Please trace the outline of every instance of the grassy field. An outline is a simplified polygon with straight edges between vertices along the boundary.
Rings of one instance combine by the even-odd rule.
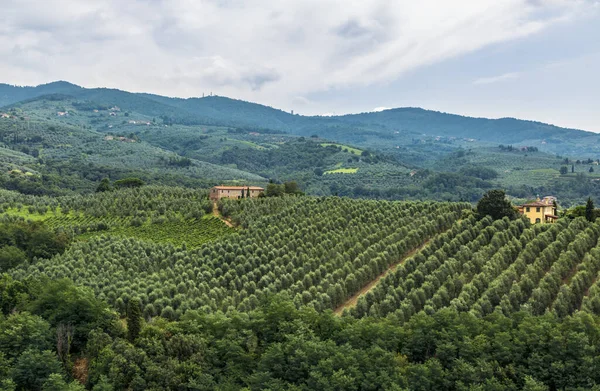
[[[176,221],[162,220],[146,220],[138,226],[132,225],[131,218],[108,216],[96,217],[77,212],[62,213],[59,208],[55,211],[49,210],[42,214],[29,212],[27,206],[20,209],[12,208],[5,211],[5,215],[20,217],[26,220],[37,221],[43,221],[50,229],[63,229],[73,233],[76,240],[86,240],[101,235],[113,235],[121,237],[128,237],[161,243],[171,243],[178,246],[185,243],[188,248],[195,248],[207,242],[215,240],[234,231],[218,218],[211,215],[206,215],[198,219],[180,219]]]
[[[146,222],[142,226],[136,227],[130,225],[118,225],[106,231],[100,232],[93,232],[79,236],[80,239],[89,238],[104,233],[121,237],[128,237],[160,243],[170,243],[179,246],[185,243],[187,248],[196,248],[203,244],[217,239],[234,231],[228,227],[219,218],[209,215],[207,215],[200,219],[195,219],[161,223],[157,224]]]
[[[341,144],[331,143],[321,143],[320,145],[323,147],[332,146],[341,147],[343,150],[347,148],[348,152],[352,153],[356,155],[361,155],[363,151],[359,149],[345,145]]]
[[[513,170],[507,173],[503,172],[499,179],[500,184],[506,186],[511,185],[516,186],[521,185],[536,186],[545,186],[552,179],[559,177],[560,175],[559,171],[555,169],[534,169],[532,170]]]
[[[329,170],[324,172],[324,174],[353,174],[357,173],[358,169],[359,168],[337,168],[339,169]]]

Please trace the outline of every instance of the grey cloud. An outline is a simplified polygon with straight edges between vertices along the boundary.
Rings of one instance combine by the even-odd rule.
[[[369,29],[361,25],[359,21],[355,19],[351,19],[346,22],[338,26],[334,30],[335,34],[342,37],[349,38],[354,38],[358,37],[363,36],[370,33]]]
[[[526,0],[526,4],[536,7],[540,7],[544,5],[543,0]]]
[[[374,0],[370,1],[322,0],[318,2],[256,0],[251,3],[235,0],[192,1],[188,0],[98,0],[92,1],[70,0],[10,0],[0,28],[0,73],[7,82],[29,84],[57,79],[67,79],[85,86],[100,85],[182,96],[209,88],[244,99],[260,100],[266,103],[296,103],[293,97],[306,96],[322,91],[397,79],[409,71],[499,43],[533,34],[549,25],[538,9],[533,17],[529,0],[514,0],[510,2],[484,2],[477,0],[438,1],[436,7],[409,0]],[[551,8],[570,11],[569,0],[550,0],[567,5]]]
[[[278,81],[281,77],[276,70],[266,70],[250,74],[243,77],[243,81],[247,83],[251,86],[252,90],[255,91],[259,90],[266,84]]]
[[[212,3],[221,8],[228,8],[243,7],[245,3],[244,2],[243,0],[208,0],[208,2]]]
[[[296,96],[292,98],[292,103],[295,105],[305,106],[310,104],[311,102],[312,104],[311,100],[303,96]]]

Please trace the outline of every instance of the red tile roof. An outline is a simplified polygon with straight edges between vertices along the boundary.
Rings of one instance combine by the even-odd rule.
[[[552,204],[548,204],[540,201],[535,201],[537,202],[527,203],[522,205],[522,207],[553,207],[553,205]]]

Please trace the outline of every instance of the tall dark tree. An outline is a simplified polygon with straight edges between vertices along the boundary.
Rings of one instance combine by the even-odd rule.
[[[282,196],[284,193],[284,189],[285,191],[284,185],[275,184],[270,182],[267,186],[267,187],[265,192],[267,197],[275,197]]]
[[[96,189],[96,192],[100,192],[111,191],[112,189],[110,182],[108,178],[103,178],[100,183]]]
[[[506,193],[502,190],[497,189],[495,190],[491,190],[484,194],[482,198],[479,201],[476,208],[480,218],[483,218],[488,215],[492,217],[495,221],[504,217],[508,217],[512,219],[516,218],[517,213],[510,202],[506,198]]]
[[[132,299],[129,303],[127,322],[128,331],[128,339],[132,342],[137,338],[141,330],[142,322],[142,316],[139,299]]]
[[[284,192],[287,194],[296,194],[300,192],[299,188],[296,182],[294,181],[284,182]]]
[[[591,222],[595,221],[594,205],[593,200],[589,197],[586,204],[585,215],[587,220]]]
[[[250,189],[248,186],[246,194],[246,198],[250,198],[251,196]]]

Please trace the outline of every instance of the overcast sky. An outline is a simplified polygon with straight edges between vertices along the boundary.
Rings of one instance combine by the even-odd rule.
[[[199,96],[207,92],[257,102],[304,114],[349,113],[404,106],[415,106],[473,116],[524,118],[600,132],[600,0],[261,0],[0,0],[0,82],[21,85],[34,85],[62,79],[87,87],[108,87],[180,97]]]

